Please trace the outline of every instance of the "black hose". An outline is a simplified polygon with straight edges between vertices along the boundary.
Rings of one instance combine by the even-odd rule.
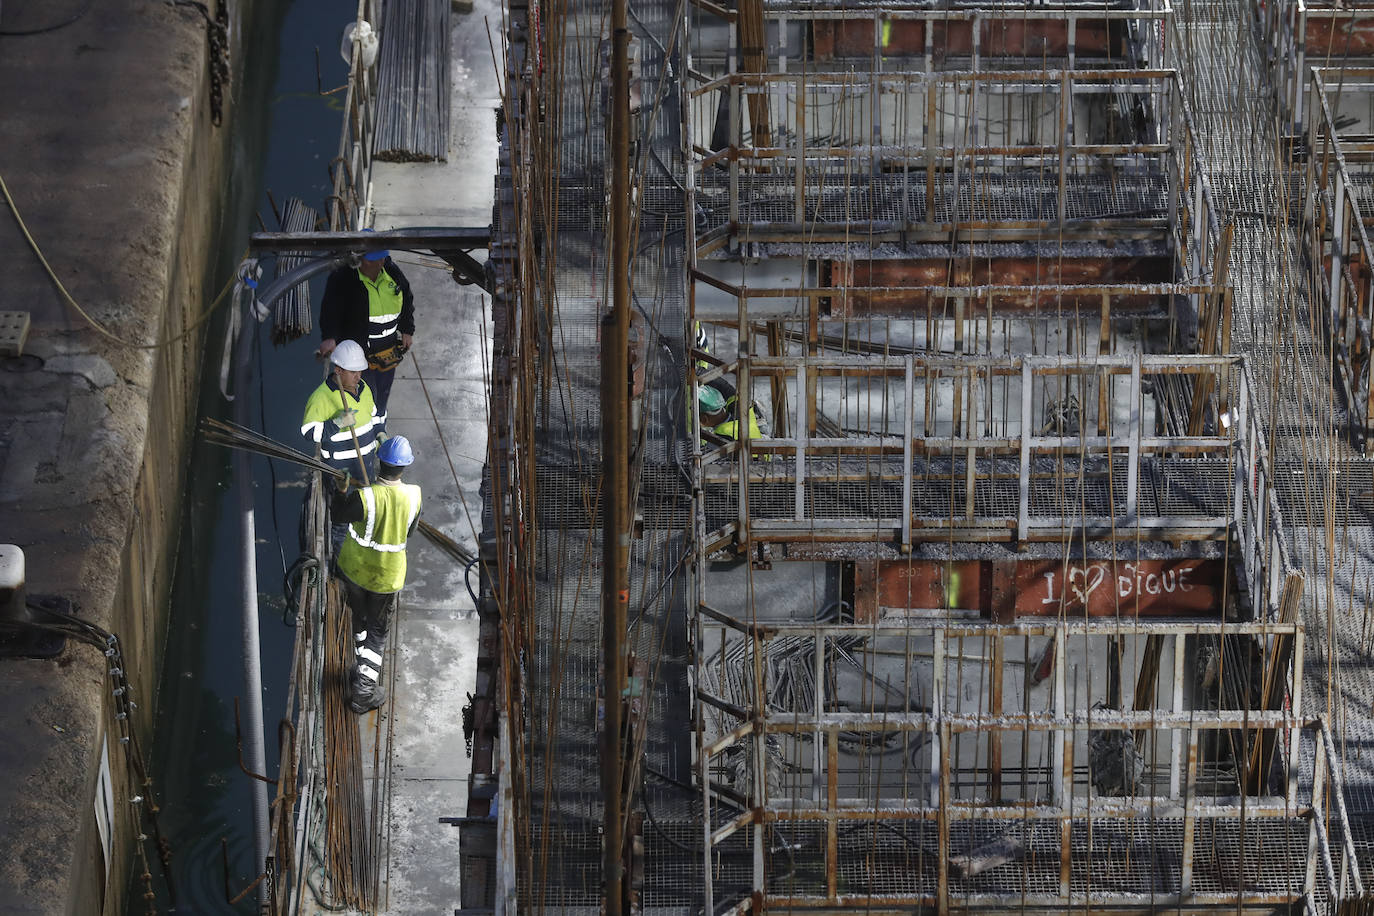
[[[650,794],[647,787],[647,767],[641,774],[643,790],[642,799],[644,810],[650,824],[663,840],[676,849],[690,855],[701,855],[701,848],[690,847],[678,841],[669,835],[658,823],[654,815],[649,798]]]
[[[480,607],[480,600],[478,594],[473,590],[470,580],[470,572],[478,563],[481,557],[475,557],[465,566],[464,573],[464,583],[471,598],[474,604],[474,608]]]
[[[298,582],[303,582],[306,573],[313,570],[317,571],[321,565],[319,559],[310,553],[303,553],[293,562],[284,574],[283,581],[283,594],[286,604],[282,617],[284,625],[295,627],[295,618],[292,612],[298,601],[299,593],[299,587]]]

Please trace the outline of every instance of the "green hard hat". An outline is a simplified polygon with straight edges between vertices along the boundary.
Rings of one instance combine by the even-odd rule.
[[[703,413],[715,413],[725,410],[725,396],[717,389],[709,385],[703,385],[698,388],[697,396],[699,407]]]

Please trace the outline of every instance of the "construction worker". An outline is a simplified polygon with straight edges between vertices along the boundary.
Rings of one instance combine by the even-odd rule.
[[[327,279],[320,315],[322,342],[317,354],[326,357],[342,340],[352,340],[363,348],[368,363],[364,376],[376,402],[377,422],[384,429],[387,416],[387,406],[396,368],[405,352],[412,346],[415,328],[413,292],[405,276],[390,258],[388,250],[365,253],[356,267],[346,266],[334,270]]]
[[[403,435],[388,438],[378,449],[379,468],[376,483],[349,491],[347,481],[334,496],[331,507],[333,519],[347,522],[347,536],[336,560],[340,579],[350,611],[355,642],[355,660],[349,682],[349,706],[360,715],[383,704],[386,692],[382,685],[383,653],[389,628],[406,576],[406,542],[418,523],[421,507],[421,487],[401,482],[402,471],[415,460],[409,443]]]
[[[722,391],[710,385],[700,385],[698,389],[698,405],[702,432],[709,432],[728,440],[737,440],[739,436],[739,425],[737,416],[738,398],[727,399]],[[763,434],[756,409],[751,403],[749,410],[749,434],[752,439],[762,438]]]
[[[307,401],[300,432],[319,446],[321,458],[332,466],[351,473],[359,471],[358,456],[363,455],[365,462],[376,448],[378,428],[373,392],[362,378],[367,362],[361,346],[351,340],[344,340],[330,350],[330,358],[334,370],[312,393]]]

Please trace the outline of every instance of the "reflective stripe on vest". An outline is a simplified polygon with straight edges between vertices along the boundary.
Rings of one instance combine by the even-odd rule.
[[[382,422],[377,418],[374,398],[366,383],[360,383],[359,394],[355,397],[326,382],[313,392],[307,402],[301,426],[302,435],[319,445],[321,457],[326,461],[342,462],[372,453],[378,446],[374,435]],[[351,429],[339,427],[336,421],[345,404],[355,412],[355,426]],[[355,448],[353,438],[356,431],[358,442]]]
[[[369,346],[390,338],[397,332],[402,309],[403,295],[399,286],[384,268],[374,283],[359,271],[359,276],[363,283],[368,295],[369,316],[368,334]]]
[[[384,594],[398,591],[404,586],[406,571],[406,543],[409,531],[421,508],[421,489],[416,485],[379,483],[359,490],[363,508],[363,518],[348,525],[348,536],[338,556],[338,569],[357,585],[371,592]]]

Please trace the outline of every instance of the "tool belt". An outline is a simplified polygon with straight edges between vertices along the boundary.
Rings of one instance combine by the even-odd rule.
[[[394,370],[401,361],[408,350],[398,334],[388,345],[367,355],[368,366],[371,370],[386,372]]]

